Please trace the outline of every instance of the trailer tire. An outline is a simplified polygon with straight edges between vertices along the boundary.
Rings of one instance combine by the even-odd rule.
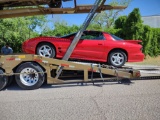
[[[7,76],[8,78],[8,82],[6,86],[7,87],[11,85],[13,81],[14,77],[13,75],[11,76]]]
[[[37,89],[44,83],[45,79],[45,75],[43,70],[40,65],[36,64],[38,63],[30,62],[25,62],[27,63],[23,63],[19,66],[18,67],[16,70],[16,73],[20,73],[22,74],[15,75],[15,78],[17,83],[22,89],[29,90]]]
[[[3,7],[0,7],[0,10],[3,10]]]
[[[4,74],[4,72],[1,68],[0,70],[0,90],[1,90],[6,87],[6,86],[8,82],[8,80],[6,76],[2,74]]]

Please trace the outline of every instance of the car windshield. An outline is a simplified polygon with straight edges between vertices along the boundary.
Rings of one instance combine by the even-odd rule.
[[[72,34],[65,35],[59,38],[70,38],[71,36],[75,36],[76,33],[70,33]]]
[[[103,32],[91,31],[84,31],[80,39],[85,40],[83,39],[92,40],[104,40],[105,39],[102,33]],[[71,37],[73,37],[78,33],[73,33],[59,37],[62,38],[66,38],[67,39]]]
[[[110,34],[114,40],[125,40],[123,39],[118,37],[112,34]]]

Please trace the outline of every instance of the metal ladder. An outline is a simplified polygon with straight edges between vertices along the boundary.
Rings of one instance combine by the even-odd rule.
[[[90,23],[96,12],[96,11],[100,5],[101,7],[102,3],[103,5],[106,0],[96,0],[91,10],[83,24],[81,28],[77,33],[74,38],[66,52],[63,58],[61,59],[64,60],[68,60],[76,46],[81,37],[83,33],[86,29]],[[63,66],[59,66],[56,72],[56,77],[55,77],[57,80],[60,75],[64,67]]]

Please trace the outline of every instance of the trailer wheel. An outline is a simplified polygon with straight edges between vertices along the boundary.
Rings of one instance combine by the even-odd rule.
[[[108,63],[113,66],[116,67],[121,67],[125,64],[127,57],[125,53],[123,51],[119,50],[115,50],[113,51],[109,54]]]
[[[37,63],[31,62],[25,62],[27,63],[23,63],[16,69],[16,73],[20,73],[19,75],[15,75],[15,78],[18,85],[23,89],[30,90],[34,89],[38,89],[44,82],[45,78],[45,75],[43,70]]]
[[[38,45],[36,52],[37,55],[38,53],[38,55],[50,58],[54,58],[56,54],[55,50],[53,46],[54,45],[52,45],[48,43],[42,43]]]
[[[4,74],[4,72],[0,67],[0,90],[1,90],[6,87],[6,86],[8,82],[8,80],[6,76],[2,74]]]

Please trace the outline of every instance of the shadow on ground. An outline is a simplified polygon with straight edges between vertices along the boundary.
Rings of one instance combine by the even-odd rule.
[[[85,83],[74,83],[62,84],[58,84],[50,85],[46,83],[43,83],[45,84],[41,86],[40,89],[49,89],[56,88],[73,87],[82,86],[80,87],[89,86],[102,87],[108,85],[120,85],[118,84],[125,85],[130,85],[135,83],[133,82],[132,82],[128,79],[124,79],[119,83],[115,81],[110,82],[112,81],[107,82],[109,81],[102,82],[104,81],[97,82],[91,83],[93,82]],[[10,85],[3,90],[3,91],[8,90],[15,91],[24,90],[20,88],[14,80]]]

